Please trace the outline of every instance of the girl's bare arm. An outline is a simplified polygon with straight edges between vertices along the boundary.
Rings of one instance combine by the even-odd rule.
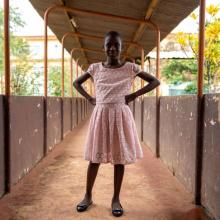
[[[84,74],[80,76],[73,82],[73,86],[75,87],[77,91],[91,102],[92,102],[96,99],[95,98],[89,95],[83,87],[82,85],[87,79],[91,77],[91,75],[89,73],[85,72]]]
[[[138,76],[144,80],[148,82],[148,84],[142,88],[133,93],[130,94],[125,96],[125,99],[127,104],[135,99],[139,96],[148,92],[154,89],[158,86],[160,85],[160,82],[157,78],[150,74],[143,71],[142,71],[137,74],[137,76]]]
[[[146,72],[142,71],[136,75],[139,76],[139,77],[149,83],[143,87],[135,92],[136,97],[140,96],[148,92],[149,92],[154,89],[158,86],[160,85],[160,81],[157,78],[150,74]]]

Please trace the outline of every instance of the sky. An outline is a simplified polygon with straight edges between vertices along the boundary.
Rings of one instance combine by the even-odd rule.
[[[26,22],[26,26],[23,28],[18,30],[16,34],[22,36],[26,35],[35,36],[43,35],[44,31],[44,24],[42,19],[38,14],[34,8],[32,6],[28,0],[11,0],[11,5],[18,8],[19,11],[22,15],[22,19]],[[190,18],[188,17],[182,21],[172,32],[177,32],[181,31],[189,33],[196,33],[198,28],[198,25]],[[212,4],[218,4],[220,0],[207,0],[207,5]],[[2,6],[3,2],[4,1],[0,0],[0,6]],[[49,29],[49,34],[54,34],[50,31]]]
[[[183,20],[172,32],[174,33],[182,31],[182,32],[193,33],[197,33],[198,28],[198,24],[194,23],[196,22],[188,16],[188,17]],[[209,6],[211,4],[216,4],[214,5],[220,4],[220,0],[206,0],[206,6]],[[194,11],[198,14],[199,14],[198,11],[199,13],[199,8],[198,8]],[[220,13],[218,15],[220,18]]]

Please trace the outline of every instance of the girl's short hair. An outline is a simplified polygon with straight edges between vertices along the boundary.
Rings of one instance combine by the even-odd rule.
[[[106,33],[104,38],[111,36],[118,37],[121,39],[122,42],[122,39],[120,34],[116,31],[110,31]]]

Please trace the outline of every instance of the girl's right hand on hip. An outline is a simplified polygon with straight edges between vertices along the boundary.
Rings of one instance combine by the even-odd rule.
[[[96,98],[93,98],[89,99],[89,101],[92,105],[96,105]]]
[[[125,103],[127,104],[132,101],[135,100],[136,96],[133,92],[132,94],[126,95],[125,98]]]

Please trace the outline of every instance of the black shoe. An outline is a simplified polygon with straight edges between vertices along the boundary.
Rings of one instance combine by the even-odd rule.
[[[94,202],[91,201],[87,206],[86,204],[80,205],[78,204],[76,209],[77,209],[78,212],[82,212],[87,210],[87,208]]]
[[[123,209],[120,203],[121,208],[117,208],[113,209],[112,207],[112,214],[117,217],[121,216],[123,213]]]

